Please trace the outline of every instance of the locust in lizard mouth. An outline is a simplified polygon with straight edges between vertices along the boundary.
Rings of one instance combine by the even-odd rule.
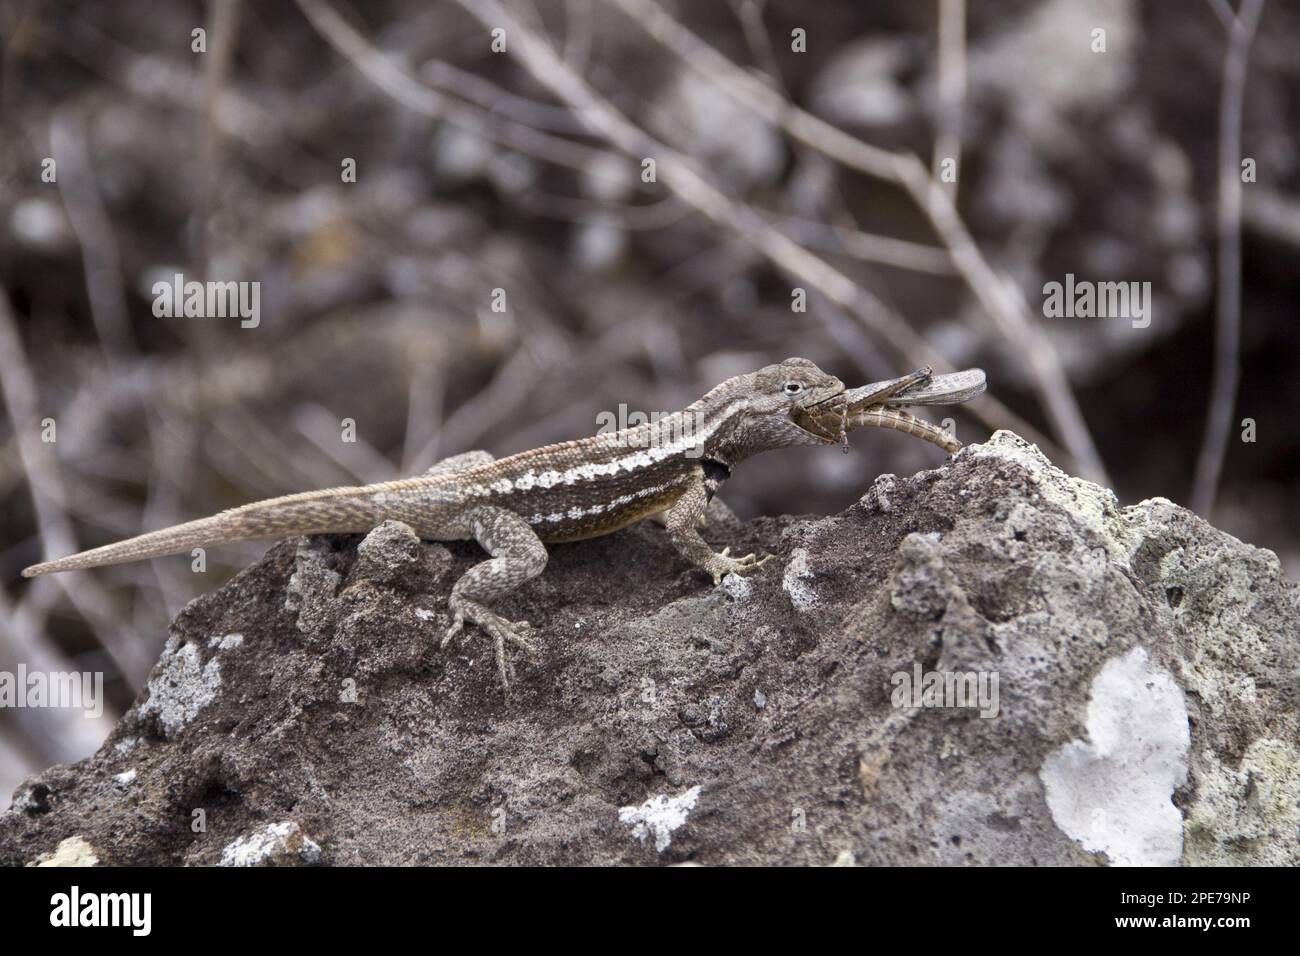
[[[972,369],[936,376],[926,367],[898,378],[847,390],[802,411],[795,416],[795,423],[811,434],[826,441],[841,443],[847,450],[848,432],[863,427],[877,427],[897,430],[937,445],[952,454],[961,449],[961,443],[942,429],[903,410],[907,406],[959,404],[976,397],[986,389],[986,377],[981,369]]]

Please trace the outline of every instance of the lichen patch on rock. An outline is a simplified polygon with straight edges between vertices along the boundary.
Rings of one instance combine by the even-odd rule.
[[[195,716],[215,698],[222,682],[219,662],[215,657],[204,663],[197,645],[190,643],[181,643],[173,636],[168,639],[159,664],[148,682],[148,696],[139,709],[141,714],[155,716],[165,736],[172,737],[179,733]]]
[[[1060,828],[1090,851],[1104,852],[1114,864],[1172,866],[1182,859],[1183,819],[1171,800],[1175,789],[1186,781],[1190,737],[1184,696],[1170,675],[1153,665],[1143,647],[1136,647],[1124,655],[1107,662],[1092,684],[1086,722],[1087,739],[1071,741],[1049,755],[1040,771],[1051,813]]]
[[[650,798],[638,806],[623,807],[619,811],[619,821],[632,828],[632,835],[643,843],[652,840],[655,850],[661,853],[670,846],[673,832],[686,824],[690,812],[696,805],[702,788],[697,785],[674,797],[661,794]]]

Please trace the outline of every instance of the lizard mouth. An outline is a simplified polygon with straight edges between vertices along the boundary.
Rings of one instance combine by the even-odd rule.
[[[847,433],[846,423],[848,403],[844,389],[823,400],[796,411],[793,417],[794,424],[802,430],[826,442],[842,441]]]

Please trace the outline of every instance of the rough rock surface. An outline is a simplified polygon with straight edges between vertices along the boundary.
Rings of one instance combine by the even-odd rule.
[[[140,698],[95,757],[29,778],[0,822],[0,864],[47,862],[68,845],[100,863],[808,863],[912,864],[1297,863],[1300,785],[1296,703],[1300,693],[1300,597],[1271,553],[1241,543],[1161,498],[1120,509],[1111,493],[1065,475],[1012,434],[1001,433],[931,472],[878,478],[859,503],[836,517],[761,519],[745,525],[720,514],[705,534],[717,544],[779,555],[755,575],[714,588],[676,556],[659,527],[647,524],[604,539],[555,548],[548,570],[502,609],[534,622],[544,657],[521,661],[509,700],[497,685],[489,641],[472,631],[438,652],[449,584],[480,555],[473,545],[420,544],[405,526],[389,523],[369,535],[284,542],[217,592],[193,602],[174,621],[168,646]],[[941,706],[927,675],[969,675],[967,706]]]

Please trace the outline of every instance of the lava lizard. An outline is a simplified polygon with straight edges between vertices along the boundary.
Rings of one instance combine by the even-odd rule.
[[[449,593],[450,620],[441,648],[470,620],[492,637],[501,683],[509,687],[508,643],[534,654],[527,621],[508,621],[490,608],[492,603],[541,573],[548,561],[547,543],[570,542],[608,534],[648,517],[660,518],[680,555],[719,582],[726,574],[752,571],[771,558],[714,552],[697,530],[708,502],[736,465],[755,454],[777,448],[845,442],[851,429],[870,426],[899,429],[954,452],[962,446],[938,427],[901,411],[899,406],[962,402],[984,390],[984,375],[978,369],[933,378],[928,369],[853,390],[806,359],[794,358],[727,380],[683,410],[634,427],[534,449],[496,460],[485,451],[470,451],[444,460],[419,477],[358,487],[340,487],[273,498],[26,568],[23,577],[133,561],[231,542],[315,534],[367,532],[385,520],[405,521],[424,540],[474,540],[492,557],[466,570]]]

